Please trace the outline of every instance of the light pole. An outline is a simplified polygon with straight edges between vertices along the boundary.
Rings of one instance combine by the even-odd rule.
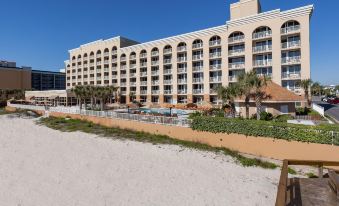
[[[172,116],[172,106],[170,106],[170,116]]]

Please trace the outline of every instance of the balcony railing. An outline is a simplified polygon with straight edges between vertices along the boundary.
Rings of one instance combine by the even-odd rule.
[[[122,70],[126,70],[127,68],[127,66],[125,65],[121,65],[120,68]]]
[[[178,57],[177,60],[179,62],[183,62],[187,61],[187,57]]]
[[[113,58],[112,61],[112,63],[116,63],[117,62],[117,58]]]
[[[178,73],[186,73],[187,72],[187,68],[186,67],[184,68],[178,68]]]
[[[102,70],[100,69],[96,69],[97,74],[98,73],[101,73]]]
[[[136,68],[136,64],[130,64],[130,69],[135,69]]]
[[[164,64],[169,64],[173,61],[170,59],[164,59],[163,62],[164,60]]]
[[[210,82],[214,83],[219,82],[221,82],[222,77],[221,76],[218,76],[214,77],[210,77]]]
[[[193,78],[193,83],[203,83],[204,79],[202,78]]]
[[[101,66],[101,63],[103,62],[100,61],[96,62],[97,67],[98,66]]]
[[[112,55],[116,55],[117,54],[117,50],[112,50]]]
[[[158,56],[159,54],[159,52],[157,51],[152,51],[151,54],[151,56]]]
[[[261,45],[263,46],[259,46],[253,47],[253,53],[257,53],[264,52],[272,51],[272,45]]]
[[[257,60],[253,61],[254,68],[255,67],[270,66],[272,66],[272,59],[267,59],[269,60]]]
[[[193,55],[192,58],[194,60],[199,60],[203,59],[203,55]]]
[[[105,57],[109,56],[109,52],[105,52],[104,54],[104,58]]]
[[[120,74],[121,79],[122,78],[126,78],[127,76],[127,74]]]
[[[104,80],[109,80],[109,76],[104,76]]]
[[[101,54],[97,54],[96,57],[97,58],[101,58],[102,55]]]
[[[130,77],[136,77],[136,73],[130,73]]]
[[[257,76],[260,77],[272,77],[272,73],[257,73]]]
[[[294,25],[296,26],[291,26],[284,28],[281,29],[281,34],[287,34],[296,32],[300,30],[300,25]]]
[[[281,44],[282,49],[284,49],[297,48],[301,46],[301,42],[300,40],[298,41],[294,41],[286,42]]]
[[[159,94],[159,90],[152,90],[151,93],[153,95],[158,95]]]
[[[237,49],[229,50],[228,53],[229,56],[233,56],[243,54],[245,51],[245,49],[243,48],[239,49]]]
[[[94,77],[90,77],[90,79],[89,77],[90,81],[94,81]]]
[[[90,70],[89,72],[90,74],[94,74],[94,70]]]
[[[147,76],[147,72],[140,72],[140,76],[142,77]]]
[[[112,71],[116,71],[117,70],[117,66],[113,66],[112,69]]]
[[[301,73],[282,73],[282,79],[292,79],[292,80],[296,79],[300,79],[301,77]]]
[[[131,55],[130,58],[130,60],[135,60],[136,59],[136,55]]]
[[[109,72],[109,68],[104,68],[104,72]]]
[[[187,94],[187,90],[178,90],[178,94]]]
[[[210,65],[209,69],[210,67],[210,70],[220,70],[221,68],[221,64],[216,64],[214,65]]]
[[[172,74],[172,69],[165,69],[164,72],[164,74]]]
[[[168,85],[172,84],[172,80],[170,79],[168,80],[163,80],[165,85],[166,83]]]
[[[156,76],[159,75],[159,71],[158,70],[156,71],[152,71],[151,74],[152,76]]]
[[[94,55],[90,55],[89,57],[91,60],[94,59]]]
[[[271,37],[272,36],[272,32],[270,29],[269,31],[265,31],[259,32],[253,34],[253,39],[258,39]]]
[[[103,77],[100,76],[96,77],[96,80],[101,80],[101,78]]]
[[[142,67],[147,67],[147,62],[141,62],[140,65]]]
[[[151,85],[159,85],[159,80],[153,80],[152,82],[151,80]]]
[[[195,43],[197,44],[193,44],[192,47],[194,49],[198,49],[203,47],[203,43]]]
[[[130,82],[130,86],[136,87],[134,86],[136,86],[136,82]]]
[[[296,56],[294,57],[288,57],[282,58],[282,62],[281,63],[285,65],[288,64],[299,64],[301,62],[301,58],[300,56]]]
[[[122,57],[121,56],[120,61],[124,62],[122,61],[126,61],[126,57]]]
[[[84,68],[88,67],[88,64],[86,63],[82,66],[84,66]]]
[[[245,36],[244,35],[241,35],[237,36],[228,38],[228,43],[234,43],[243,42],[245,38]]]
[[[156,66],[159,65],[159,61],[152,61],[151,64],[152,66]]]
[[[233,75],[235,76],[229,76],[229,82],[236,82],[237,80],[237,76]]]
[[[204,90],[202,89],[193,89],[193,94],[203,94]]]
[[[107,65],[109,64],[109,60],[104,60],[104,64]]]
[[[193,72],[202,72],[203,70],[203,66],[197,66],[193,67]]]
[[[187,47],[185,46],[179,46],[181,47],[177,47],[177,51],[180,52],[188,50],[187,49]]]
[[[127,83],[125,82],[120,82],[120,86],[123,87],[127,86]]]
[[[164,90],[164,94],[172,94],[174,92],[171,90]]]
[[[229,69],[244,69],[245,67],[245,63],[243,62],[237,62],[235,63],[229,63]]]
[[[117,75],[112,75],[112,79],[116,79],[117,77]]]
[[[146,95],[147,94],[147,90],[140,90],[140,94]]]
[[[141,81],[140,84],[142,86],[147,86],[147,81]]]
[[[168,49],[164,49],[164,54],[168,54],[172,53],[172,49],[170,48]]]
[[[288,87],[285,89],[289,89],[288,90],[293,92],[297,94],[301,94],[302,93],[302,89],[299,87]]]
[[[120,94],[122,95],[126,95],[128,93],[125,91],[121,91]],[[126,85],[125,84],[125,86],[126,86]]]
[[[178,84],[186,84],[187,83],[187,79],[178,79]]]
[[[209,56],[211,58],[216,58],[221,57],[221,52],[212,52],[214,53],[210,53]]]
[[[221,40],[213,40],[215,41],[211,41],[209,42],[209,46],[217,46],[221,45]]]

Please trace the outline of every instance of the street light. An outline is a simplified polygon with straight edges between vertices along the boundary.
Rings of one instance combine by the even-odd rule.
[[[129,112],[129,110],[130,106],[127,106],[128,110],[128,114]]]
[[[169,110],[170,108],[170,116],[172,116],[172,106],[170,106]]]

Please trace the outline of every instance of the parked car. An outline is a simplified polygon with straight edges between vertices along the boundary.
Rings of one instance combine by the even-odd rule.
[[[332,98],[334,99],[329,99],[327,102],[331,104],[339,104],[339,98]]]

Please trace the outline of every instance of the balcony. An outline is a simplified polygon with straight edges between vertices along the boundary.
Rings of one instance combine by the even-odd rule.
[[[269,31],[265,31],[259,32],[253,34],[253,39],[259,39],[268,38],[272,37],[272,32],[270,29]]]
[[[109,68],[104,68],[104,72],[109,72]]]
[[[101,58],[102,55],[101,54],[97,54],[96,57],[97,59]]]
[[[94,70],[90,70],[89,72],[90,74],[94,74]]]
[[[121,91],[120,94],[122,95],[126,95],[128,93],[125,91]]]
[[[109,56],[109,52],[105,52],[104,55],[104,57],[108,57]]]
[[[301,58],[300,56],[297,56],[293,57],[288,57],[282,58],[281,62],[283,66],[284,65],[299,64],[301,63]]]
[[[282,49],[289,49],[300,48],[301,44],[301,43],[300,39],[299,41],[293,41],[282,43],[281,46]]]
[[[83,81],[88,81],[88,78],[83,78]]]
[[[104,76],[104,80],[109,80],[109,76]]]
[[[187,94],[187,90],[178,90],[178,94]]]
[[[170,48],[168,49],[164,49],[164,54],[171,54],[172,53],[172,49]]]
[[[102,70],[101,69],[97,69],[96,71],[97,73],[101,73]]]
[[[203,72],[203,66],[196,66],[194,67],[193,68],[193,72]]]
[[[164,75],[171,74],[172,74],[172,69],[166,69],[163,71]]]
[[[130,58],[130,60],[135,60],[136,59],[136,55],[131,55]]]
[[[147,53],[142,53],[141,55],[140,53],[140,58],[147,58]]]
[[[122,87],[126,87],[127,85],[127,83],[125,82],[120,82],[120,86]]]
[[[140,94],[145,95],[147,94],[147,90],[140,90]]]
[[[214,77],[210,77],[209,81],[210,79],[210,82],[214,83],[218,83],[222,81],[222,77],[221,76],[218,76]]]
[[[198,60],[202,60],[203,59],[203,55],[193,55],[192,57],[193,61]]]
[[[173,59],[164,59],[163,62],[164,60],[164,64],[171,64],[172,60]]]
[[[221,64],[216,64],[214,65],[210,65],[209,69],[212,70],[220,70],[221,68]]]
[[[117,79],[117,75],[112,75],[112,79]]]
[[[136,64],[130,64],[130,69],[135,69],[136,68]]]
[[[116,55],[117,54],[117,50],[112,50],[112,55]]]
[[[121,79],[122,78],[126,78],[127,76],[127,74],[120,74]]]
[[[151,64],[153,66],[158,66],[159,65],[159,61],[152,61]]]
[[[174,92],[171,90],[164,90],[164,94],[168,94],[166,95],[171,94]]]
[[[183,67],[185,68],[178,68],[177,72],[178,70],[178,73],[186,73],[187,71],[187,67]]]
[[[101,76],[97,76],[99,77],[96,77],[96,80],[101,80]]]
[[[245,49],[243,48],[241,49],[236,49],[230,50],[228,51],[228,55],[231,56],[243,55],[245,51]]]
[[[203,83],[204,79],[202,78],[193,78],[193,81],[191,82],[196,83]]]
[[[157,69],[156,71],[152,71],[151,74],[153,76],[158,76],[159,75],[159,71]]]
[[[187,84],[187,79],[178,79],[178,84]]]
[[[172,79],[167,79],[169,80],[163,80],[164,82],[164,84],[169,85],[173,84],[172,83]]]
[[[94,59],[94,55],[90,55],[89,57],[92,61]]]
[[[151,85],[155,86],[158,85],[159,85],[159,80],[153,80],[155,81],[151,81]]]
[[[147,81],[141,81],[140,84],[142,86],[147,86]]]
[[[300,25],[294,25],[296,26],[292,26],[284,28],[281,29],[281,34],[288,34],[292,33],[299,32],[300,28]]]
[[[178,53],[179,52],[183,52],[187,50],[187,47],[185,46],[181,46],[177,48]]]
[[[197,43],[192,45],[192,49],[198,49],[203,48],[203,43]]]
[[[288,90],[293,92],[297,94],[301,94],[302,93],[302,89],[299,87],[288,87],[285,89],[289,89]]]
[[[269,59],[265,60],[257,60],[253,61],[253,66],[256,67],[263,67],[272,66],[272,59]]]
[[[117,62],[117,58],[113,58],[112,61],[112,63],[116,63]]]
[[[241,35],[237,36],[228,38],[228,43],[235,43],[244,42],[245,36],[244,35]]]
[[[103,62],[100,61],[96,62],[97,67],[98,66],[101,66],[101,63]]]
[[[236,82],[237,80],[237,76],[233,75],[235,76],[229,76],[228,80],[230,81],[228,82]]]
[[[147,67],[147,62],[141,62],[140,65],[142,67]]]
[[[81,62],[81,58],[77,59],[77,62],[80,63]]]
[[[84,66],[84,68],[88,67],[88,64],[86,63],[82,66]]]
[[[126,70],[127,68],[127,66],[125,65],[121,65],[120,68],[120,70]]]
[[[136,82],[130,82],[130,86],[133,87],[137,86],[136,85]]]
[[[243,62],[237,62],[235,63],[229,63],[228,67],[230,68],[228,69],[244,69],[245,67],[245,63]]]
[[[300,72],[298,73],[282,73],[282,79],[287,80],[294,80],[299,79],[301,78],[301,74]]]
[[[157,51],[152,51],[151,54],[152,57],[158,56],[159,54],[159,52]]]
[[[116,71],[117,70],[117,66],[113,66],[112,69],[112,71]]]
[[[124,56],[125,57],[121,57],[120,60],[121,62],[125,62],[126,61],[126,57]]]
[[[221,44],[221,40],[217,40],[213,41],[210,41],[209,44],[210,47],[216,46],[220,46]]]
[[[130,73],[130,77],[136,77],[136,73]]]
[[[104,60],[104,64],[107,65],[109,65],[109,60]]]
[[[203,94],[204,90],[202,89],[193,89],[193,94]]]
[[[271,78],[272,77],[272,73],[257,73],[257,76],[260,77],[270,77]]]
[[[177,60],[179,62],[186,62],[187,61],[187,57],[178,57]]]
[[[211,58],[217,58],[221,57],[221,52],[212,52],[214,53],[210,53],[209,56]]]
[[[151,93],[153,95],[158,95],[159,94],[159,90],[152,90]]]
[[[90,77],[89,79],[90,81],[94,81],[94,77]]]
[[[147,76],[147,72],[140,72],[140,76],[143,77]]]
[[[253,47],[252,51],[254,52],[252,53],[260,53],[272,51],[272,45],[261,45],[263,46],[259,46]]]
[[[210,94],[217,94],[217,93],[216,89],[210,89]]]

